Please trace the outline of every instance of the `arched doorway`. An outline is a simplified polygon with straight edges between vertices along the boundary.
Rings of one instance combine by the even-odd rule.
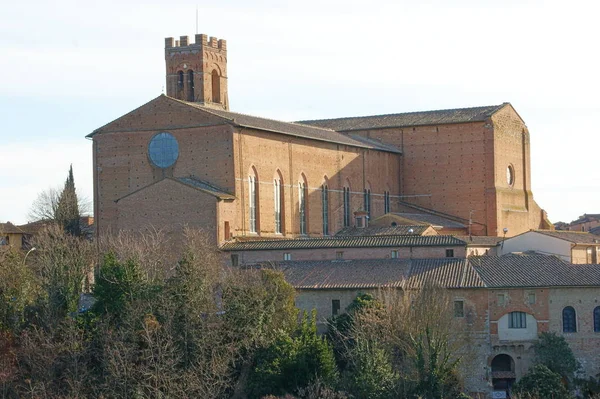
[[[513,358],[506,354],[499,354],[493,358],[491,364],[493,389],[494,393],[494,398],[509,398],[511,388],[515,381],[516,376],[515,373],[515,366]],[[501,396],[503,392],[506,395]]]

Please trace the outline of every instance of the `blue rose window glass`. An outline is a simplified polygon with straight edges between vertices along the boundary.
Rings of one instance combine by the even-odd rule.
[[[167,168],[173,165],[178,158],[179,152],[179,146],[175,137],[169,133],[165,132],[161,132],[153,137],[149,143],[148,150],[149,158],[154,165],[160,168]]]

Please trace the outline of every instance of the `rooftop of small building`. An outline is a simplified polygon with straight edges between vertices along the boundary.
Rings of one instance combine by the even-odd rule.
[[[577,244],[596,244],[600,245],[600,238],[594,234],[590,234],[589,232],[583,232],[563,230],[532,230],[532,231],[549,236],[561,239]]]
[[[429,230],[431,231],[431,225],[427,224],[421,224],[417,225],[406,225],[384,226],[369,226],[364,228],[352,227],[348,227],[344,228],[335,234],[335,236],[369,236],[392,235],[412,235],[421,236]],[[434,232],[434,236],[438,234]]]
[[[0,234],[24,234],[25,232],[19,227],[15,225],[9,221],[8,221],[4,223],[0,223]]]

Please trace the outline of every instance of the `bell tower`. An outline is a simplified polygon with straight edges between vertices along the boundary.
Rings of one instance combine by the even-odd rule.
[[[227,53],[226,40],[209,37],[204,34],[195,34],[195,43],[189,43],[189,36],[181,36],[178,41],[171,37],[165,39],[166,81],[167,95],[180,100],[199,103],[205,106],[221,109],[229,110],[227,82]]]

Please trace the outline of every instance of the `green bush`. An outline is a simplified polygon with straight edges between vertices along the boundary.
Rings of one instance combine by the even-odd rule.
[[[513,386],[513,393],[525,397],[529,397],[549,399],[568,399],[572,398],[563,383],[561,375],[552,371],[544,365],[539,364],[534,367]]]

